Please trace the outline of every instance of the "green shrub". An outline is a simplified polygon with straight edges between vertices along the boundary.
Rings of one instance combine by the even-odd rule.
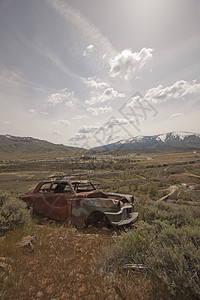
[[[158,278],[170,293],[170,294],[178,299],[199,299],[200,295],[200,238],[199,234],[200,230],[200,226],[183,226],[185,227],[175,229],[173,225],[167,225],[161,221],[157,220],[154,225],[150,225],[145,222],[141,222],[140,228],[132,231],[125,235],[112,246],[105,248],[101,262],[101,266],[103,267],[105,272],[111,271],[116,273],[123,269],[123,266],[128,263],[137,264],[143,264],[148,267],[148,271],[149,277]]]
[[[11,230],[16,228],[21,225],[24,225],[29,223],[31,219],[30,214],[26,207],[26,204],[20,200],[16,198],[12,197],[7,193],[0,192],[0,231],[2,231]]]
[[[140,215],[142,219],[146,222],[150,224],[154,223],[155,220],[160,220],[168,224],[169,225],[175,225],[173,226],[177,228],[180,227],[187,225],[191,225],[195,223],[195,220],[189,208],[185,208],[174,206],[170,206],[169,204],[162,202],[157,202],[149,201],[147,202],[141,206],[141,213]]]
[[[158,187],[156,183],[151,183],[151,184],[148,189],[148,192],[149,196],[153,197],[157,196],[158,192]]]
[[[174,230],[173,226],[168,226],[161,231],[157,238],[155,238],[148,248],[145,259],[145,263],[152,271],[159,278],[164,282],[170,292],[178,297],[190,298],[194,299],[200,297],[200,236],[199,238],[200,227],[195,227],[187,226],[180,228]]]

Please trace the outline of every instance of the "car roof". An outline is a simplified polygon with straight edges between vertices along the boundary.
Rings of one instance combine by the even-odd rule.
[[[90,183],[90,181],[86,180],[70,180],[69,182],[73,184],[78,183],[84,183],[82,184],[86,183]]]
[[[63,179],[65,180],[51,180],[41,181],[40,184],[43,183],[41,184],[56,183],[69,183],[73,184],[78,183],[84,183],[82,184],[86,183],[90,183],[90,181],[86,180],[67,180]]]

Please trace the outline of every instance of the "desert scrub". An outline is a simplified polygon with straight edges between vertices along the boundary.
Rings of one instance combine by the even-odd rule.
[[[20,226],[20,225],[24,225],[30,223],[31,219],[29,211],[28,211],[25,203],[11,195],[11,194],[3,192],[0,192],[0,232],[4,232],[5,231],[14,229]]]
[[[144,201],[138,204],[138,209],[140,212],[140,219],[141,219],[150,224],[152,224],[157,220],[159,220],[169,225],[172,225],[177,228],[180,227],[187,225],[193,225],[197,223],[199,223],[199,218],[195,218],[193,212],[192,214],[192,210],[188,207],[187,208],[178,206],[173,206],[163,202],[156,202],[148,200],[148,201],[142,200]]]
[[[200,230],[200,226],[184,226],[180,228],[176,228],[172,225],[168,225],[156,219],[155,224],[151,225],[145,222],[141,222],[139,229],[131,231],[120,239],[116,240],[115,244],[105,248],[100,263],[104,272],[108,274],[112,273],[117,274],[122,272],[124,264],[144,264],[148,269],[148,278],[157,278],[170,294],[166,299],[170,299],[174,297],[177,299],[200,299],[200,239],[199,234]]]
[[[148,193],[150,197],[154,197],[157,196],[158,192],[158,185],[156,183],[152,182],[148,189]]]

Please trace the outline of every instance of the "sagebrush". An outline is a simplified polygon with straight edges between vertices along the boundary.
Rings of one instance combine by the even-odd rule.
[[[117,274],[123,271],[124,264],[141,264],[147,267],[147,271],[149,278],[158,278],[172,297],[183,299],[200,299],[200,235],[199,237],[200,227],[199,220],[194,218],[192,214],[183,209],[175,209],[166,204],[153,204],[149,203],[149,211],[144,205],[143,216],[146,221],[141,221],[138,230],[132,230],[121,239],[117,239],[115,244],[105,248],[101,259],[98,264],[106,274]]]
[[[20,226],[20,225],[24,225],[30,223],[31,219],[29,211],[27,209],[26,204],[17,198],[12,195],[8,193],[0,192],[0,231],[5,231],[14,229]]]

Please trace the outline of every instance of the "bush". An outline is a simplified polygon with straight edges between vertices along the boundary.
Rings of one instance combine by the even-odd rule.
[[[151,183],[151,184],[148,189],[148,192],[149,196],[153,197],[157,196],[158,192],[158,187],[156,183]]]
[[[199,234],[200,230],[199,214],[195,215],[192,210],[184,208],[169,205],[162,202],[144,201],[140,201],[139,206],[141,209],[140,217],[144,220],[141,221],[137,230],[132,230],[121,238],[113,245],[104,249],[102,260],[100,262],[102,267],[106,273],[117,273],[123,270],[124,264],[143,264],[148,267],[148,276],[154,281],[155,278],[163,284],[170,293],[171,297],[176,297],[176,299],[200,299],[200,238]]]
[[[143,220],[148,223],[151,224],[155,222],[155,220],[160,220],[164,222],[169,225],[173,225],[177,228],[182,226],[195,224],[198,220],[195,220],[191,211],[189,208],[185,208],[174,206],[170,206],[169,204],[162,202],[157,202],[149,201],[147,202],[142,204],[141,209],[141,213],[140,215]]]
[[[149,277],[155,278],[156,276],[160,280],[173,297],[174,296],[179,299],[199,299],[200,295],[200,239],[199,234],[200,230],[200,226],[183,226],[185,227],[175,229],[174,226],[164,224],[160,221],[157,221],[155,225],[150,225],[145,222],[142,222],[140,228],[137,230],[132,231],[125,235],[112,246],[104,250],[103,257],[101,264],[106,272],[112,271],[117,273],[120,269],[122,270],[123,265],[128,263],[139,264],[143,264],[148,267],[149,273]]]
[[[29,211],[28,211],[25,203],[18,199],[10,195],[11,194],[1,192],[0,195],[0,231],[2,231],[11,230],[16,228],[21,225],[24,225],[29,223],[31,219]]]

